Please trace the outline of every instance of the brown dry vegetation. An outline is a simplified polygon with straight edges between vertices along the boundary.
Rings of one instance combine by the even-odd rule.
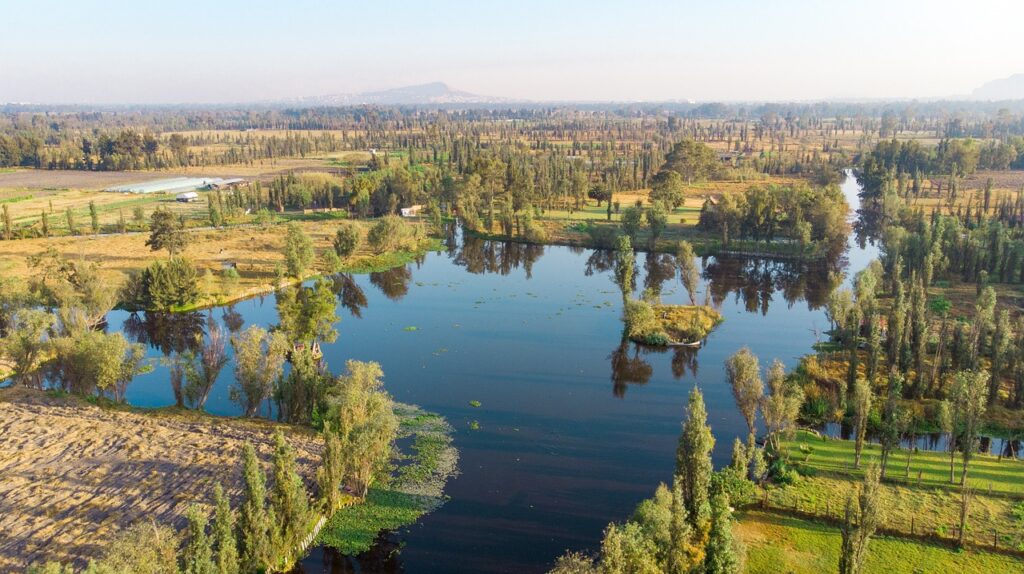
[[[296,455],[300,473],[310,481],[320,460],[321,443],[311,431],[269,422],[215,417],[197,413],[165,410],[145,412],[123,408],[101,408],[72,397],[55,397],[39,391],[0,388],[0,572],[22,571],[29,563],[52,560],[81,562],[100,553],[108,541],[120,530],[143,519],[182,528],[186,509],[193,503],[211,504],[214,485],[220,481],[236,505],[241,495],[241,453],[244,443],[252,443],[261,457],[268,462],[273,451],[272,434],[276,428],[285,428]]]
[[[285,226],[271,225],[266,227],[252,226],[190,231],[191,242],[182,254],[192,260],[202,274],[210,270],[210,276],[200,281],[204,294],[203,304],[219,304],[267,292],[276,285],[276,267],[284,265]],[[0,242],[0,272],[9,277],[29,278],[34,273],[28,262],[29,256],[40,255],[52,248],[66,258],[95,262],[114,289],[121,285],[129,271],[143,269],[155,261],[167,257],[167,252],[154,252],[144,244],[149,236],[145,232],[94,236],[40,238]],[[338,220],[300,221],[301,228],[311,237],[318,257],[332,248],[331,241],[338,227]],[[344,263],[354,267],[372,259],[373,255],[364,241],[361,249]],[[236,264],[240,278],[234,281],[223,279],[221,272],[225,265]],[[372,222],[359,221],[363,238]],[[318,273],[317,269],[311,269],[310,274]]]

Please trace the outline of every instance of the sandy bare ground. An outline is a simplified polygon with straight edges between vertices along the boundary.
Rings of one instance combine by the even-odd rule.
[[[241,454],[244,443],[251,442],[269,466],[275,423],[214,417],[191,413],[145,412],[95,407],[75,398],[55,398],[41,392],[22,389],[0,389],[0,572],[21,572],[30,563],[49,560],[74,561],[81,566],[88,558],[97,556],[116,532],[141,520],[170,524],[182,529],[186,510],[194,502],[212,505],[214,483],[221,481],[237,506],[241,493]],[[310,481],[319,463],[321,444],[309,431],[288,427],[301,472]]]
[[[185,176],[185,172],[157,171],[122,171],[94,172],[78,170],[64,170],[21,169],[10,172],[0,173],[0,188],[51,189],[73,189],[100,190],[111,186]]]

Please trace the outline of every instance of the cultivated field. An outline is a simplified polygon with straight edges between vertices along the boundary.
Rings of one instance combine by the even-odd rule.
[[[244,443],[251,443],[266,462],[273,453],[272,432],[280,426],[270,422],[212,417],[192,412],[143,412],[120,408],[100,408],[73,397],[58,398],[39,391],[0,388],[0,572],[21,571],[30,563],[48,560],[74,561],[81,567],[84,561],[101,553],[106,543],[121,529],[142,520],[183,528],[185,511],[193,503],[212,504],[214,484],[221,482],[235,505],[241,495],[241,454]],[[319,463],[321,443],[312,431],[285,426],[301,473],[310,481]]]

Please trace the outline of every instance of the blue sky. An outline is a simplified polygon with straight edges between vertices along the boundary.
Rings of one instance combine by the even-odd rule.
[[[925,97],[964,94],[986,81],[1024,72],[1024,45],[1020,41],[1024,4],[1021,0],[845,0],[620,1],[448,0],[331,2],[310,0],[133,2],[89,0],[59,2],[0,0],[0,101],[107,103],[242,102],[362,91],[435,81],[480,94],[539,100],[792,100],[857,97]]]

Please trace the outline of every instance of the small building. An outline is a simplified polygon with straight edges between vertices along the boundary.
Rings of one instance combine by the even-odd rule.
[[[181,193],[176,196],[176,202],[189,203],[198,201],[199,197],[198,193],[194,191],[190,191],[188,192]]]
[[[237,187],[245,183],[245,180],[241,178],[227,178],[225,179],[215,180],[211,182],[209,186],[211,190],[223,190]]]
[[[402,217],[415,217],[419,215],[423,208],[423,205],[416,205],[405,208],[401,208],[400,213]]]

